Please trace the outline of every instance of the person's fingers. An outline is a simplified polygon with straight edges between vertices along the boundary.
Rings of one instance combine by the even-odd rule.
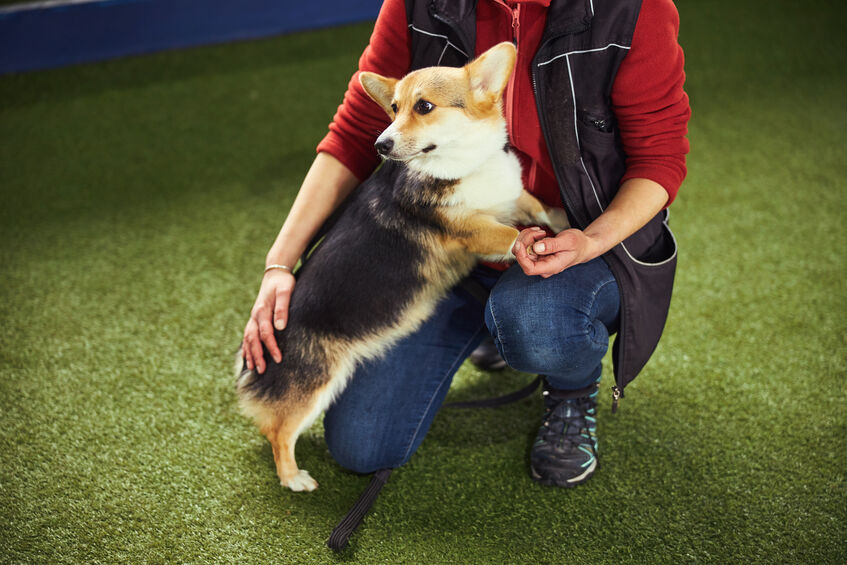
[[[533,276],[540,276],[545,277],[550,275],[555,274],[556,270],[555,266],[547,262],[542,263],[535,261],[524,270],[525,274]]]
[[[263,318],[259,322],[259,335],[262,343],[264,344],[271,356],[277,363],[281,362],[281,353],[277,344],[273,328],[269,318]]]
[[[553,237],[547,237],[538,241],[533,244],[532,249],[536,255],[551,255],[565,250],[563,243],[560,239]]]
[[[263,350],[263,345],[276,363],[280,363],[283,359],[275,337],[274,326],[281,331],[287,324],[288,308],[291,294],[294,284],[294,277],[289,273],[275,272],[272,274],[268,273],[263,281],[260,291],[244,333],[242,345],[242,352],[248,369],[263,373],[266,368],[265,354]]]
[[[246,337],[247,344],[254,363],[255,369],[259,374],[264,373],[265,365],[264,357],[259,332],[259,327],[254,317],[252,320],[251,330]]]
[[[254,365],[253,362],[249,347],[248,348],[246,337],[245,337],[242,342],[241,352],[248,370],[253,370]]]
[[[537,259],[537,254],[534,248],[536,242],[543,240],[547,237],[547,233],[543,229],[539,228],[535,228],[529,235],[526,247],[527,253],[533,260]]]
[[[513,247],[513,253],[517,258],[520,257],[526,259],[530,258],[531,246],[537,240],[543,238],[545,234],[544,231],[539,228],[528,228],[520,232]]]
[[[274,313],[273,317],[274,321],[274,327],[278,330],[284,330],[287,324],[288,310],[291,295],[290,290],[277,290],[275,298]]]
[[[525,274],[529,275],[534,274],[533,269],[533,265],[535,258],[528,253],[529,248],[535,240],[544,236],[543,230],[530,228],[521,232],[518,236],[513,247],[513,255]]]
[[[539,255],[549,255],[564,252],[574,252],[580,250],[585,244],[586,238],[583,232],[571,229],[560,233],[554,237],[547,237],[533,244],[533,251]]]
[[[245,361],[248,370],[253,370],[255,367],[255,362],[251,348],[251,344],[256,334],[257,328],[255,321],[251,316],[244,330],[244,335],[242,341],[242,355]]]
[[[545,278],[559,273],[576,263],[577,253],[568,251],[561,251],[553,255],[540,256],[535,263],[535,269],[538,274]]]

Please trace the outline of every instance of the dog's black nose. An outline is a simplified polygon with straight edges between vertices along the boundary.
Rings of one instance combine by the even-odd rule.
[[[386,139],[380,140],[375,143],[375,146],[379,154],[385,156],[392,150],[394,143],[393,139],[388,138]]]

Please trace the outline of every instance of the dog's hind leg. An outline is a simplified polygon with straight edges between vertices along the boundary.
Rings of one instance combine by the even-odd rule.
[[[261,432],[265,435],[271,444],[277,472],[282,486],[289,488],[293,491],[311,491],[316,489],[318,484],[307,471],[298,469],[294,454],[296,442],[302,430],[308,426],[315,419],[314,410],[308,403],[300,404],[287,403],[284,407],[278,406],[273,417],[261,428]]]

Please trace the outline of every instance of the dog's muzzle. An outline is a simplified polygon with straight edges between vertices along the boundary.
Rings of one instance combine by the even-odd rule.
[[[375,147],[378,153],[383,157],[387,157],[393,148],[395,142],[390,137],[385,139],[379,140],[375,143]]]

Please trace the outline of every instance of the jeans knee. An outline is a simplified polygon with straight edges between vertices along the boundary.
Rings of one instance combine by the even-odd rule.
[[[361,450],[350,449],[344,450],[334,449],[330,446],[330,452],[334,460],[343,468],[356,473],[363,474],[368,474],[380,469],[388,467],[388,466],[380,463],[378,458],[373,456],[373,454],[366,453]]]
[[[602,359],[608,347],[609,333],[603,323],[578,310],[559,311],[554,319],[550,317],[540,318],[521,315],[521,308],[510,308],[485,317],[493,322],[490,329],[497,347],[510,367],[523,372],[562,376],[573,375],[575,379],[584,380],[585,375],[595,369]]]
[[[385,468],[396,468],[403,464],[405,452],[391,447],[390,442],[380,437],[381,434],[371,434],[360,425],[334,425],[325,421],[325,440],[332,457],[340,466],[355,473],[366,474]]]

